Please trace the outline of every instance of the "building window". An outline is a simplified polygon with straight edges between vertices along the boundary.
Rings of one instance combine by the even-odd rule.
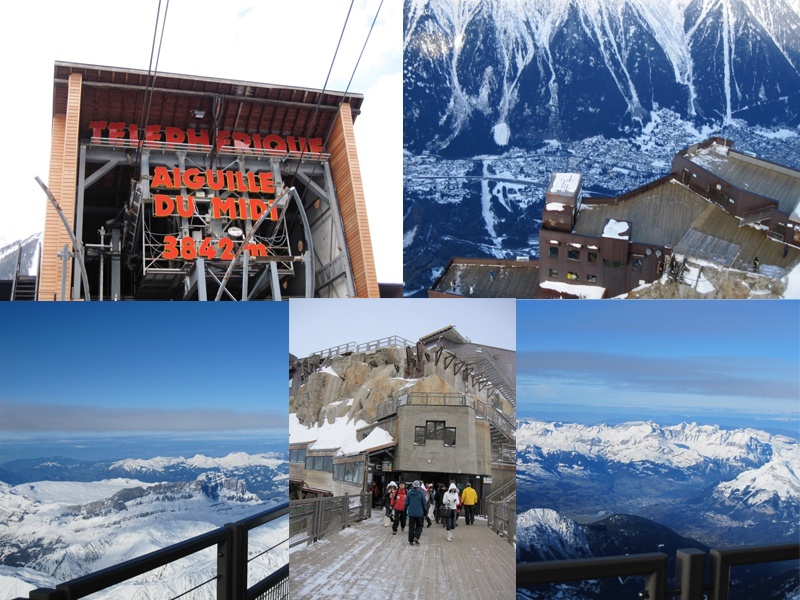
[[[452,427],[446,427],[444,430],[444,446],[448,447],[449,446],[456,446],[456,428]]]
[[[559,254],[557,246],[550,246],[549,251],[549,258],[558,258]]]
[[[587,263],[591,265],[596,264],[597,264],[598,255],[597,252],[588,252],[587,257]]]
[[[307,456],[305,462],[306,466],[306,470],[311,470],[331,472],[333,469],[333,456]]]
[[[597,282],[597,275],[587,274],[586,279],[588,283],[591,283],[596,284]]]
[[[640,255],[634,255],[632,262],[632,269],[637,272],[641,272],[643,268],[643,261],[644,257]]]
[[[573,248],[568,248],[568,259],[571,260],[579,261],[580,259],[580,250]]]
[[[443,438],[445,423],[444,421],[426,421],[426,439],[435,440],[442,440]]]
[[[614,261],[603,259],[603,263],[606,268],[619,268],[623,265],[621,261]]]
[[[414,445],[425,445],[426,433],[426,428],[422,426],[416,426],[415,429],[415,434]]]
[[[427,440],[439,440],[443,441],[445,447],[451,446],[455,446],[456,440],[456,427],[445,427],[445,421],[426,421],[426,427],[419,426],[415,427],[415,445],[425,445]]]
[[[558,278],[558,270],[556,269],[551,268],[550,270],[549,268],[549,277],[554,278]]]
[[[573,272],[568,272],[567,275],[567,280],[572,281],[578,280],[579,277],[577,273]]]
[[[306,456],[306,449],[291,449],[290,452],[290,462],[297,463],[304,463]]]

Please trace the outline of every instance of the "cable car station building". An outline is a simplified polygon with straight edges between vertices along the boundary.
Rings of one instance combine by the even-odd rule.
[[[65,224],[55,207],[48,201],[37,299],[279,300],[291,297],[378,297],[379,293],[353,129],[364,96],[256,83],[157,73],[155,79],[143,71],[59,62],[55,63],[52,136],[48,185],[78,243],[85,267],[85,276]]]

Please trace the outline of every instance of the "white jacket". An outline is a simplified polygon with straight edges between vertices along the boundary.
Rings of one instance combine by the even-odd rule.
[[[459,502],[459,496],[457,492],[453,491],[449,491],[444,494],[443,499],[443,503],[447,508],[451,510],[455,510]]]

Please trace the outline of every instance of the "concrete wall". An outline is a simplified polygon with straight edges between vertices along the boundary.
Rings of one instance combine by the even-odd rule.
[[[414,406],[402,406],[398,410],[397,428],[398,442],[394,471],[431,471],[473,474],[485,474],[489,472],[489,459],[491,455],[491,442],[488,423],[477,421],[473,410],[466,407]],[[427,440],[425,446],[414,444],[415,426],[426,426],[426,421],[444,421],[446,427],[456,427],[456,445],[447,448],[442,440]]]

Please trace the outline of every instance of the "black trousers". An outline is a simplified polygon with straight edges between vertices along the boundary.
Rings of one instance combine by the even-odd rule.
[[[424,516],[408,516],[409,524],[409,532],[408,536],[409,542],[413,542],[415,539],[419,539],[422,533],[424,520]]]
[[[466,524],[469,525],[474,523],[474,513],[475,505],[463,505]]]
[[[403,529],[405,529],[406,523],[406,514],[405,510],[401,511],[395,509],[394,516],[394,522],[392,527],[393,531],[397,531],[399,525]]]

